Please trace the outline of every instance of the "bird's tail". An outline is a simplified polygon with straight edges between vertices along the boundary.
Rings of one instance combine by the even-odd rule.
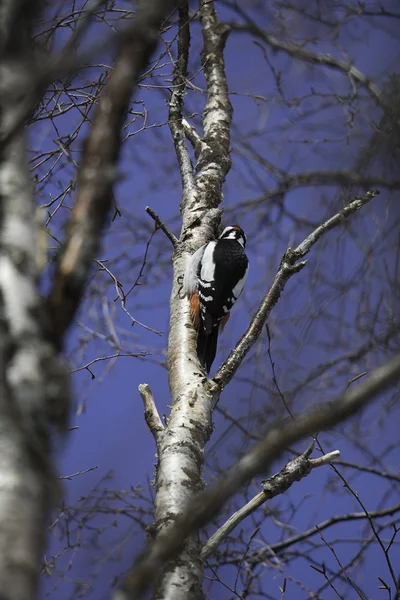
[[[216,355],[218,338],[218,326],[214,326],[208,335],[205,331],[201,325],[198,332],[197,343],[197,351],[198,357],[201,363],[206,369],[209,374],[211,367]]]

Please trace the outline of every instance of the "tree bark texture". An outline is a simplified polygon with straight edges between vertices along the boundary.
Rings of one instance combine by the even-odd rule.
[[[62,403],[62,388],[68,389],[68,378],[51,344],[46,340],[43,309],[38,289],[39,269],[37,254],[39,230],[37,226],[36,211],[27,162],[25,132],[20,128],[9,143],[0,145],[0,580],[1,598],[9,600],[27,600],[36,596],[41,551],[45,537],[45,529],[53,482],[49,453],[49,410],[55,409],[61,419],[58,424],[65,427],[65,405],[55,407],[55,403]],[[25,85],[31,80],[33,67],[26,30],[30,24],[23,21],[23,1],[2,6],[4,19],[10,28],[3,40],[3,51],[0,64],[0,125],[3,132],[18,109]],[[15,47],[15,39],[20,41]]]

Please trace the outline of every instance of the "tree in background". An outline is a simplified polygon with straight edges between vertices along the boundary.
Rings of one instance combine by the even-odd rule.
[[[399,597],[398,505],[398,383],[399,153],[398,10],[395,3],[283,2],[161,2],[40,2],[0,2],[1,41],[1,346],[2,350],[0,583],[6,598],[24,600],[36,596],[40,564],[47,591],[62,597],[138,598],[151,584],[156,598],[374,598],[379,587],[388,599]],[[182,297],[182,277],[192,252],[219,233],[222,224],[239,223],[247,233],[251,271],[245,293],[234,310],[210,378],[200,370],[187,300]],[[65,479],[64,500],[56,484],[53,454],[69,469],[75,452],[83,463],[94,455],[102,474],[82,465]],[[137,382],[146,418],[129,416]],[[59,441],[67,427],[66,412],[73,414],[69,445],[62,452]],[[117,469],[112,486],[103,466],[111,454]],[[108,424],[109,446],[102,452],[102,428]],[[43,550],[50,513],[50,546]],[[154,481],[150,481],[155,446],[157,459]],[[153,435],[152,445],[143,433],[145,422]],[[72,373],[73,400],[70,395],[68,370]]]

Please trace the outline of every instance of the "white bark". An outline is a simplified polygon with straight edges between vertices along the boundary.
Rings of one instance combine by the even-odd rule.
[[[2,3],[1,12],[2,33],[0,63],[0,353],[0,582],[1,598],[5,600],[30,600],[36,597],[40,560],[45,538],[46,520],[51,501],[52,491],[56,491],[51,464],[49,442],[49,428],[52,417],[58,420],[58,425],[65,427],[65,399],[68,395],[68,376],[58,361],[55,350],[46,338],[44,312],[38,289],[39,277],[37,255],[39,233],[36,216],[36,209],[26,156],[26,142],[22,123],[10,137],[9,132],[18,121],[22,103],[32,100],[28,97],[35,74],[34,56],[28,40],[30,23],[36,7],[36,2],[29,3],[18,1]]]
[[[52,378],[53,367],[57,365],[53,350],[44,338],[41,314],[41,302],[37,288],[35,207],[25,153],[25,136],[21,131],[3,150],[0,159],[1,233],[0,260],[0,503],[0,586],[2,598],[9,600],[27,600],[36,597],[38,568],[45,530],[45,521],[50,501],[51,475],[46,424],[49,398],[53,393],[57,396],[59,380]],[[13,109],[13,103],[8,104],[2,95],[2,126]],[[8,68],[3,62],[2,73]]]

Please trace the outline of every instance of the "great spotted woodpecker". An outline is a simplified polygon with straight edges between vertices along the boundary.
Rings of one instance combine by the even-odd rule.
[[[194,327],[198,331],[197,344],[197,352],[200,362],[209,372],[216,355],[218,336],[218,332],[224,328],[230,316],[230,310],[243,291],[248,272],[248,259],[245,252],[246,237],[242,229],[237,225],[226,227],[217,240],[211,241],[200,248],[193,254],[186,270],[183,283],[185,295],[189,298],[191,314]]]

